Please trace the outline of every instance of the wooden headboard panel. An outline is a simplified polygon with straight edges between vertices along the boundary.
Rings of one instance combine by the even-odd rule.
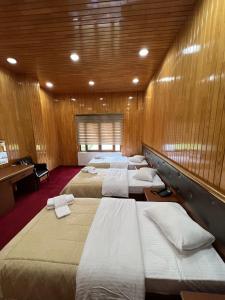
[[[225,258],[225,203],[220,200],[216,197],[210,193],[198,183],[186,176],[166,161],[161,157],[154,153],[147,147],[143,146],[143,152],[149,164],[154,167],[158,169],[160,175],[167,185],[171,186],[176,192],[176,193],[182,197],[183,201],[182,205],[186,208],[188,212],[194,215],[194,219],[198,221],[204,227],[216,237],[217,241],[216,248],[217,244],[222,246],[218,250]]]

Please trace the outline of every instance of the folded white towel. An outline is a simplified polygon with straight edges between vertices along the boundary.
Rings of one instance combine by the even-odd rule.
[[[69,209],[68,205],[63,205],[65,206],[59,206],[55,207],[55,213],[57,217],[57,218],[61,218],[66,216],[70,214],[71,212],[70,207]]]
[[[63,195],[58,196],[51,198],[50,197],[47,201],[47,207],[45,208],[50,209],[54,209],[55,205],[55,200],[58,199],[65,199],[66,201],[66,203],[67,205],[71,205],[74,201],[75,199],[73,195],[71,194],[65,194]]]
[[[81,171],[85,173],[96,174],[97,174],[97,171],[95,167],[89,166],[85,166],[87,167],[84,167]]]

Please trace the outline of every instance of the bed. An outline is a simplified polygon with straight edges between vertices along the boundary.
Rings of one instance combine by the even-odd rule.
[[[141,236],[146,281],[145,282],[147,291],[153,293],[179,295],[181,290],[208,292],[219,293],[225,293],[225,264],[221,258],[213,247],[204,248],[194,253],[183,255],[179,252],[176,249],[164,236],[154,222],[150,222],[143,214],[143,210],[148,207],[155,204],[155,202],[136,202]]]
[[[102,185],[104,179],[110,171],[110,169],[97,168],[97,174],[93,174],[85,173],[81,171],[76,175],[72,179],[64,188],[61,192],[61,194],[72,194],[76,197],[85,197],[102,198]],[[150,188],[155,191],[159,191],[165,188],[165,185],[158,175],[155,176],[153,182],[145,181],[138,180],[134,179],[134,175],[136,174],[137,170],[127,170],[128,178],[128,184],[129,194],[135,195],[139,194],[143,194],[144,188]]]
[[[70,216],[60,220],[55,217],[54,210],[49,211],[44,208],[0,253],[0,299],[26,300],[31,299],[35,300],[44,299],[53,300],[64,299],[73,300],[76,291],[75,278],[81,259],[84,246],[91,225],[102,199],[76,199],[74,204],[70,206],[72,212]],[[144,266],[145,288],[147,292],[165,294],[179,294],[182,289],[225,293],[225,267],[223,262],[212,246],[201,251],[196,254],[183,256],[176,252],[172,246],[159,231],[155,224],[147,221],[143,213],[144,208],[152,206],[152,202],[136,202],[137,220],[138,231],[140,235],[141,250]],[[108,217],[112,216],[110,208]]]
[[[45,299],[52,300],[69,299],[74,299],[75,288],[74,285],[74,278],[80,259],[85,241],[91,224],[100,201],[100,199],[76,199],[75,203],[69,207],[72,212],[70,216],[60,220],[55,217],[54,210],[47,210],[45,208],[7,245],[3,249],[0,253],[0,299],[32,300],[41,300]]]
[[[131,170],[136,169],[138,169],[142,167],[147,167],[148,165],[147,161],[145,160],[144,159],[141,163],[133,162],[129,161],[129,157],[117,155],[118,156],[99,156],[99,158],[94,158],[89,161],[88,166],[92,166],[98,168],[105,168],[127,168]]]

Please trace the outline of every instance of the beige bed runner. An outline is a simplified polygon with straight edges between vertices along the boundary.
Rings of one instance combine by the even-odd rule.
[[[61,193],[62,194],[72,194],[76,197],[82,197],[87,198],[85,197],[96,198],[101,198],[102,196],[102,185],[104,174],[104,172],[98,172],[98,174],[93,174],[87,173],[80,171],[77,175],[73,177],[71,181],[65,186]]]
[[[74,280],[77,267],[79,263],[83,248],[89,229],[98,206],[101,199],[76,199],[75,203],[70,206],[72,214],[60,220],[56,218],[54,210],[48,211],[44,208],[0,253],[0,299],[33,300],[43,300],[74,299],[75,292],[75,288]]]

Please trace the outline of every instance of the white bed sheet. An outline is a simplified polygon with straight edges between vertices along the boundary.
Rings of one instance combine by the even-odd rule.
[[[207,292],[225,293],[225,264],[212,246],[186,255],[179,253],[173,245],[165,238],[156,225],[144,216],[143,210],[157,204],[157,202],[136,202],[141,236],[146,282],[146,291],[148,292],[166,294],[179,294],[181,290],[189,290]]]
[[[137,170],[128,170],[128,175],[129,189],[129,193],[136,194],[140,194],[144,193],[144,188],[150,188],[154,191],[159,191],[165,188],[165,185],[158,175],[155,176],[153,182],[138,180],[133,177],[136,174]]]
[[[116,155],[112,156],[102,156],[100,155],[98,156],[102,158],[95,158],[94,158],[89,161],[89,164],[93,163],[96,164],[108,163],[123,162],[125,163],[128,162],[128,158],[125,156]]]

